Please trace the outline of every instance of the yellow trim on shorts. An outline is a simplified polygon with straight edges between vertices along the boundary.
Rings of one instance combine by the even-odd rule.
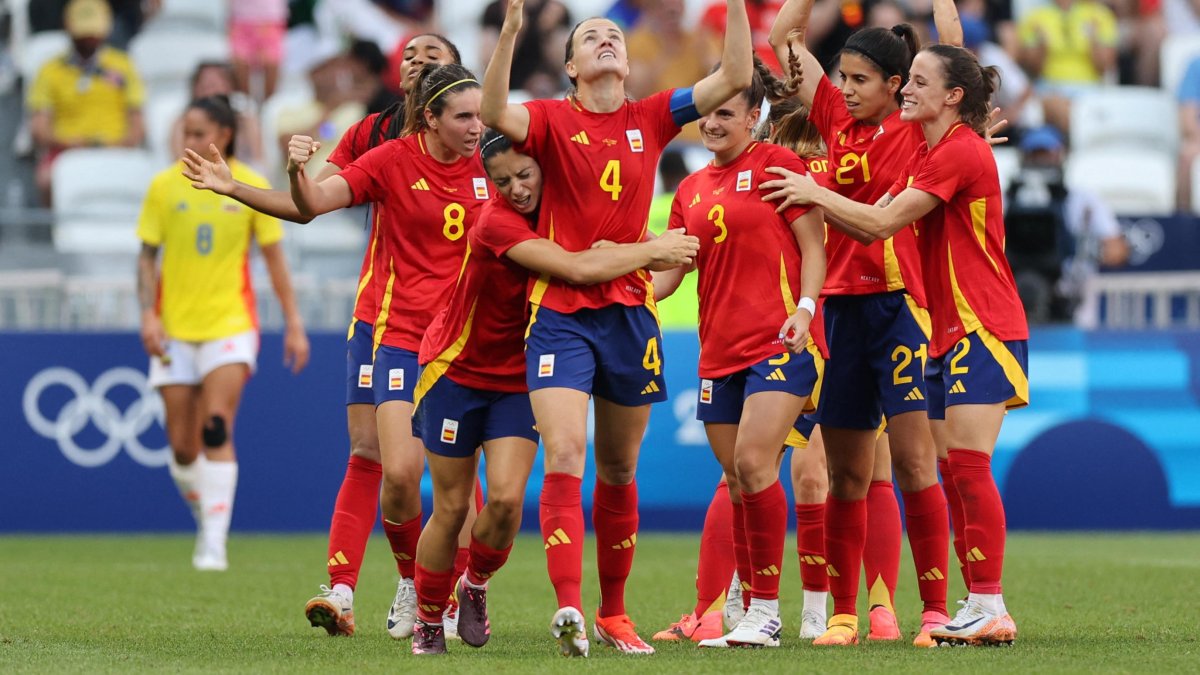
[[[993,358],[1003,369],[1008,380],[1015,390],[1014,396],[1005,402],[1007,410],[1027,406],[1030,401],[1028,375],[1016,358],[1004,343],[983,328],[979,328],[976,333]]]
[[[448,370],[454,361],[462,352],[468,340],[472,329],[474,316],[478,303],[477,299],[472,305],[461,333],[454,343],[441,353],[422,370],[414,393],[413,406],[415,411],[418,404],[424,396]]]

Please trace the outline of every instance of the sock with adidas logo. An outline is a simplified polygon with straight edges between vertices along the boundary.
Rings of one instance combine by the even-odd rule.
[[[787,526],[787,497],[781,484],[777,479],[770,486],[756,493],[742,493],[745,528],[749,550],[750,566],[753,571],[750,581],[752,600],[777,600],[779,595],[779,585],[783,563]]]
[[[893,485],[890,481],[871,481],[867,497],[867,529],[863,555],[863,566],[867,581],[869,601],[870,606],[880,605],[894,611],[894,597],[899,575],[902,523]]]
[[[631,569],[635,551],[638,525],[638,499],[636,481],[626,485],[610,485],[597,478],[594,492],[592,517],[597,549],[597,568],[600,586],[600,598],[599,616],[607,617],[625,614],[624,595],[625,585]]]
[[[366,547],[378,513],[380,484],[382,480],[382,464],[352,454],[348,461],[345,475],[336,499],[329,534],[328,557],[328,568],[331,586],[342,584],[352,589],[356,586]]]
[[[949,531],[945,497],[939,485],[935,484],[921,490],[904,494],[905,518],[912,555],[918,578],[918,589],[926,612],[935,611],[946,615],[947,581],[945,575],[948,563]]]
[[[825,503],[821,502],[816,504],[796,504],[795,509],[797,528],[797,550],[800,563],[800,573],[803,589],[807,591],[826,593],[829,589],[829,582],[824,554],[824,525]]]
[[[469,557],[466,564],[466,582],[478,588],[486,587],[488,581],[506,562],[512,550],[512,543],[503,549],[495,549],[480,541],[472,534],[469,549]]]
[[[825,556],[828,562],[830,592],[834,599],[834,614],[845,614],[857,616],[857,599],[861,565],[867,530],[867,514],[866,499],[844,500],[835,497],[831,494],[827,501],[825,516]]]
[[[938,467],[941,478],[941,486],[946,499],[947,509],[950,516],[950,525],[953,536],[952,542],[961,575],[966,589],[970,588],[969,569],[967,565],[964,528],[965,522],[962,500],[954,480],[953,472],[948,459],[938,458]]]
[[[455,581],[453,569],[439,570],[430,570],[416,563],[414,583],[417,597],[417,618],[424,623],[434,625],[443,623],[443,613],[453,589]]]
[[[415,579],[415,560],[417,544],[421,529],[421,514],[418,512],[417,516],[402,523],[396,523],[383,518],[383,528],[397,566],[398,573],[404,579]]]
[[[1001,580],[1006,536],[1006,522],[1002,501],[995,483],[991,468],[991,456],[987,453],[965,449],[949,449],[949,458],[955,483],[962,497],[965,525],[964,529],[966,556],[971,582],[970,593],[989,594],[998,594],[1002,592]]]
[[[750,559],[748,539],[745,523],[745,511],[744,502],[732,502],[732,523],[733,549],[736,569],[742,592],[742,603],[744,609],[748,608],[750,600],[749,588],[753,575]]]
[[[715,491],[707,511],[701,535],[699,558],[697,567],[695,616],[700,617],[709,611],[720,610],[735,567],[732,525],[733,511],[727,484],[722,480]]]
[[[581,501],[581,478],[563,473],[549,473],[544,476],[539,505],[539,522],[545,548],[549,578],[554,588],[559,607],[574,607],[581,610],[581,587],[584,523]]]

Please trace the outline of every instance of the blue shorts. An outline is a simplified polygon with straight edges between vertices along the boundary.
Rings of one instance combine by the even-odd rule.
[[[696,418],[704,423],[725,424],[739,424],[745,400],[755,393],[766,391],[786,392],[804,398],[812,397],[820,377],[820,372],[814,356],[814,348],[799,356],[786,352],[775,357],[770,357],[746,368],[718,379],[700,379]],[[812,409],[812,402],[808,401],[805,408]]]
[[[347,343],[346,368],[346,404],[375,404],[375,398],[373,388],[372,325],[355,319],[351,325]]]
[[[381,344],[375,354],[373,373],[372,377],[373,381],[374,400],[377,406],[389,401],[402,401],[412,403],[414,399],[413,393],[417,383],[418,371],[418,356],[415,352]]]
[[[563,387],[584,392],[623,406],[637,406],[667,400],[667,392],[663,373],[662,336],[656,316],[645,306],[610,305],[599,309],[582,309],[568,315],[542,307],[535,307],[526,338],[527,383],[530,391],[554,387]]]
[[[801,414],[798,418],[789,434],[785,444],[788,447],[802,449],[807,448],[816,426],[813,415],[805,414]]]
[[[413,416],[413,435],[422,439],[427,450],[441,456],[464,458],[471,457],[482,443],[499,438],[516,437],[529,439],[536,445],[539,439],[528,395],[524,393],[494,392],[462,386],[443,375],[421,396]]]
[[[890,417],[913,411],[926,411],[924,369],[928,351],[929,320],[927,312],[921,308],[902,290],[880,294],[826,297],[824,308],[826,336],[830,352],[816,422],[824,426],[846,429],[874,430],[880,426],[883,414]]]
[[[940,357],[929,360],[925,373],[928,390],[928,413],[930,419],[944,420],[946,407],[962,404],[986,404],[1005,403],[1008,409],[1023,407],[1029,403],[1027,340],[1002,342],[982,328],[961,339],[952,350]]]

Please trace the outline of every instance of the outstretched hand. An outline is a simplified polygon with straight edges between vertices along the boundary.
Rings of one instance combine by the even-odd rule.
[[[182,159],[185,168],[182,174],[190,180],[193,188],[204,190],[209,190],[222,195],[230,195],[234,189],[235,183],[230,168],[215,145],[210,143],[209,150],[210,159],[206,159],[190,149],[185,149]]]
[[[524,16],[524,0],[509,0],[506,14],[501,31],[509,35],[515,36],[522,28]]]
[[[1007,136],[996,136],[997,133],[1009,125],[1007,118],[996,120],[1001,111],[1000,107],[995,107],[989,112],[987,120],[988,125],[985,131],[985,140],[991,145],[997,145],[1005,143],[1009,140]]]

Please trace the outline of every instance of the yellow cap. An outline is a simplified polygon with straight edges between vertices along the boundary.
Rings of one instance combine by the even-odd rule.
[[[88,37],[107,38],[112,31],[112,14],[111,9],[105,0],[71,0],[66,6],[64,14],[64,22],[66,30],[72,37],[81,38]]]

